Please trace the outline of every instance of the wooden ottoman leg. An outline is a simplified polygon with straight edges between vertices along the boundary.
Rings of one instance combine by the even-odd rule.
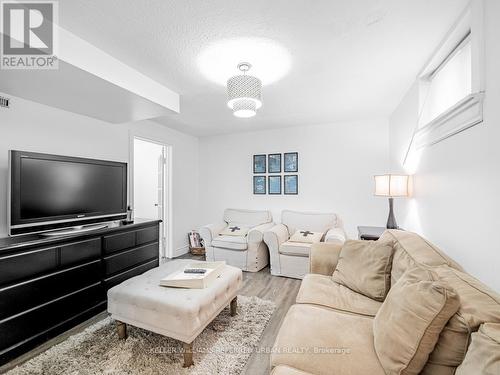
[[[122,339],[126,339],[127,337],[127,328],[126,323],[124,323],[120,321],[116,321],[117,330],[119,338]]]
[[[183,343],[183,352],[184,362],[183,367],[186,368],[191,366],[194,364],[193,357],[193,343]]]
[[[235,316],[237,312],[237,297],[235,296],[233,300],[230,303],[230,314],[231,316]]]

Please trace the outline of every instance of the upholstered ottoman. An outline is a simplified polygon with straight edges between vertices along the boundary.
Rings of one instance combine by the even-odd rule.
[[[160,280],[169,274],[186,266],[192,260],[174,260],[126,281],[108,290],[108,311],[117,322],[118,333],[121,338],[126,338],[126,323],[182,341],[184,345],[184,368],[193,364],[192,353],[192,344],[194,340],[203,330],[224,308],[230,304],[232,317],[236,314],[236,297],[242,282],[242,271],[238,268],[226,265],[221,274],[210,286],[204,289],[184,289],[159,286]]]

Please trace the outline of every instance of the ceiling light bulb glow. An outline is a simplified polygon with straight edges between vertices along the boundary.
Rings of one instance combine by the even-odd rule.
[[[234,75],[235,68],[241,61],[250,61],[252,65],[251,75],[260,79],[263,85],[269,85],[281,79],[290,71],[291,65],[291,56],[287,49],[277,42],[266,38],[232,38],[218,41],[208,45],[200,54],[197,61],[199,69],[205,77],[211,81],[220,85],[226,85],[229,78]]]
[[[252,117],[256,115],[256,104],[254,100],[250,100],[245,98],[242,98],[235,100],[232,107],[234,116],[241,118],[247,118]]]

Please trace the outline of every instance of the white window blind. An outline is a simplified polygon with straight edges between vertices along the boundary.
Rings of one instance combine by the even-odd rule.
[[[407,163],[421,148],[434,145],[483,122],[483,106],[485,94],[484,87],[484,12],[482,1],[471,1],[460,17],[424,66],[418,77],[419,96],[418,101],[418,118],[414,132],[405,155],[403,163]]]
[[[472,59],[471,42],[470,37],[466,37],[459,45],[428,79],[427,93],[424,95],[424,99],[421,116],[419,123],[419,128],[426,125],[472,93]]]

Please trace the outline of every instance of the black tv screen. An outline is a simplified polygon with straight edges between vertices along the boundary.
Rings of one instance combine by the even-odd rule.
[[[11,151],[10,159],[11,197],[10,227],[15,233],[17,229],[35,227],[40,230],[40,226],[53,228],[63,226],[78,225],[73,222],[126,214],[127,198],[127,164],[118,162],[60,156],[18,151]],[[19,231],[26,234],[31,229]]]

